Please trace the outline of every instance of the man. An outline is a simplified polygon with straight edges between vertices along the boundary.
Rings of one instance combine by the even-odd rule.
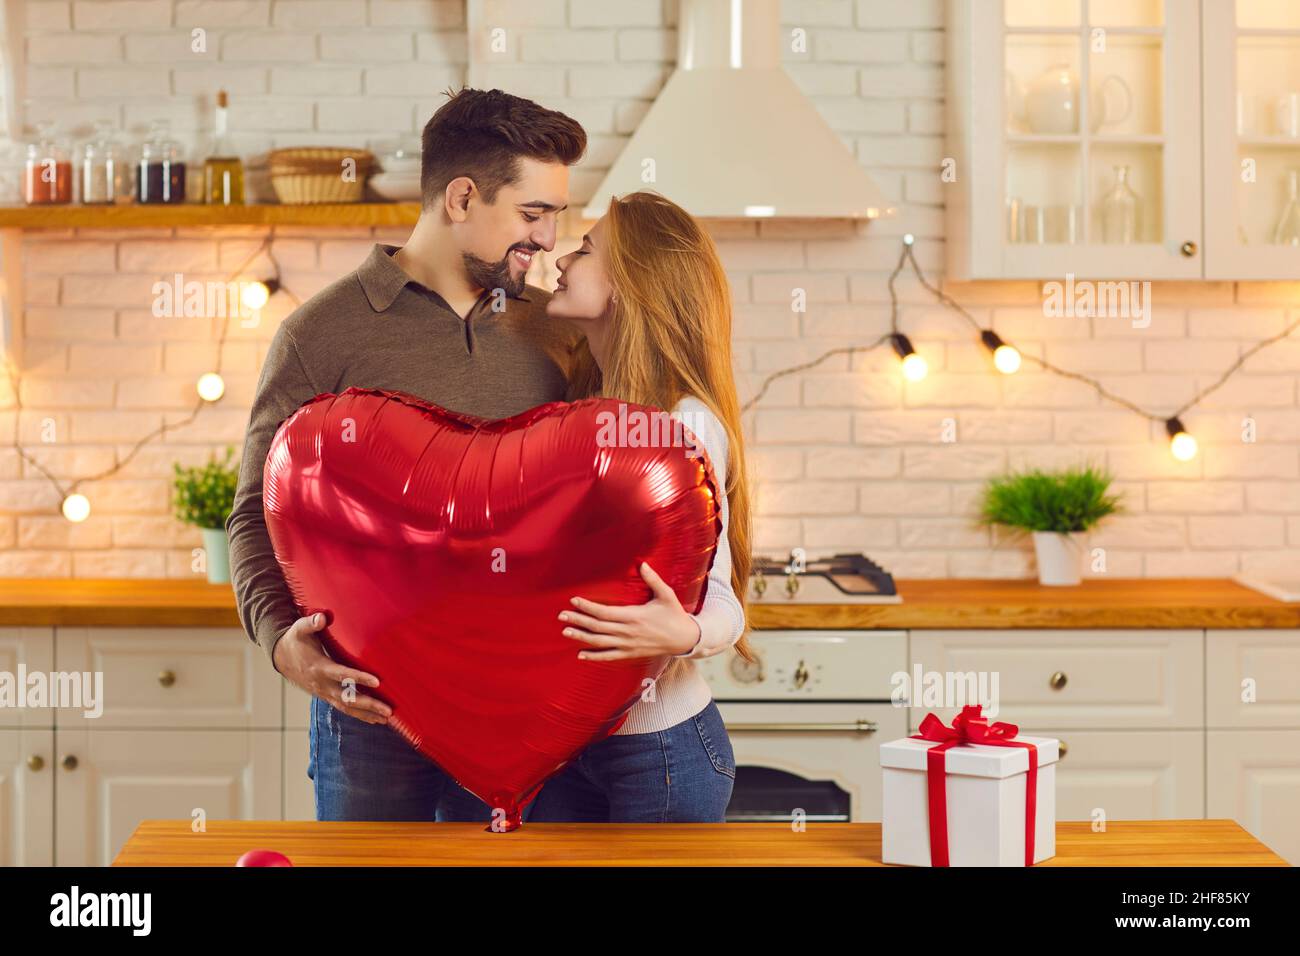
[[[234,507],[227,522],[233,583],[242,624],[283,676],[312,695],[310,776],[314,779],[318,820],[433,820],[442,792],[455,786],[440,767],[409,746],[387,723],[391,708],[364,690],[379,685],[375,676],[335,662],[326,654],[316,633],[324,627],[323,615],[299,618],[267,534],[262,500],[264,460],[279,424],[310,397],[355,385],[408,392],[449,409],[496,420],[566,396],[566,379],[582,335],[573,326],[545,317],[548,293],[524,283],[533,254],[554,249],[557,216],[568,204],[568,168],[585,153],[586,134],[572,118],[503,92],[465,89],[451,95],[423,129],[421,179],[422,213],[407,243],[401,248],[377,244],[358,269],[321,291],[284,320],[271,342],[251,410]],[[348,587],[347,572],[341,569],[337,587]]]

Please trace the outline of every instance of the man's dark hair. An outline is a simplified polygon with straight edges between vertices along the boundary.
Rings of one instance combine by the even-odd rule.
[[[445,92],[450,98],[425,125],[422,135],[421,187],[423,207],[438,205],[449,181],[464,175],[472,179],[488,204],[493,203],[499,189],[518,180],[520,157],[524,156],[544,162],[576,163],[586,151],[586,135],[580,124],[566,115],[496,89],[488,91],[466,88]]]

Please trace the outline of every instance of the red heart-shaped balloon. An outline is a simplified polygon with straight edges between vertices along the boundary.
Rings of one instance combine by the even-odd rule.
[[[268,532],[290,591],[303,614],[325,611],[329,624],[321,639],[331,657],[380,678],[375,694],[393,707],[392,727],[491,807],[505,811],[493,827],[511,830],[544,781],[586,747],[616,731],[646,686],[665,669],[667,657],[622,661],[578,660],[586,644],[564,636],[558,615],[576,594],[606,604],[642,604],[652,596],[638,569],[647,561],[692,614],[701,607],[721,525],[719,490],[707,456],[687,429],[671,421],[663,410],[607,399],[547,403],[506,419],[488,420],[449,411],[402,392],[351,387],[339,394],[318,394],[285,419],[272,442],[264,468],[264,507]]]

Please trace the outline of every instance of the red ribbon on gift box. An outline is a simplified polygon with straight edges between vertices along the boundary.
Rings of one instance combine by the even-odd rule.
[[[946,788],[946,752],[953,747],[968,744],[1020,747],[1028,749],[1025,845],[1025,866],[1033,866],[1036,807],[1036,791],[1038,760],[1036,744],[1012,739],[1018,735],[1018,725],[1004,722],[991,723],[982,714],[981,704],[965,705],[948,728],[936,714],[927,714],[919,726],[920,733],[909,738],[941,742],[927,751],[927,775],[931,866],[949,866]]]

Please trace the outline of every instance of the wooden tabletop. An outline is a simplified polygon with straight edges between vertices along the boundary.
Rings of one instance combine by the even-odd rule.
[[[904,603],[892,605],[819,604],[751,603],[751,624],[758,629],[815,628],[845,629],[986,628],[1300,628],[1300,603],[1283,603],[1227,579],[1187,578],[1179,579],[1090,579],[1075,587],[1045,587],[1032,580],[980,580],[958,579],[904,580],[896,582]],[[230,586],[185,579],[7,579],[0,579],[0,626],[121,626],[240,627]]]
[[[489,832],[479,823],[316,822],[312,821],[208,821],[206,833],[195,833],[187,820],[143,820],[115,858],[113,866],[232,866],[245,851],[267,848],[284,854],[297,866],[882,866],[880,823],[811,823],[800,833],[785,823],[723,824],[527,824],[512,833]],[[1038,866],[1287,866],[1285,862],[1232,820],[1111,821],[1105,833],[1093,832],[1091,822],[1057,822],[1057,855]]]

